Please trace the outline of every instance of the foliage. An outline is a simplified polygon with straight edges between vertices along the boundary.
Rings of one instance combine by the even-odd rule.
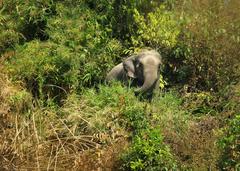
[[[180,122],[184,119],[179,118],[175,120],[177,122],[170,126],[168,118],[173,117],[180,117],[180,113],[178,108],[180,103],[177,98],[171,99],[171,94],[167,93],[162,97],[161,101],[157,101],[159,97],[155,97],[151,106],[146,105],[141,108],[135,103],[128,107],[126,112],[124,110],[124,115],[131,124],[130,126],[132,127],[134,132],[133,137],[132,144],[126,152],[122,156],[122,163],[121,170],[163,170],[176,169],[177,165],[176,161],[171,152],[169,148],[164,142],[162,130],[167,131],[165,123],[168,123],[168,128],[172,129],[173,132],[180,129],[178,127],[179,125],[182,129]],[[166,109],[168,109],[169,113],[167,113]],[[176,119],[171,118],[171,121]],[[171,128],[169,127],[174,126]]]
[[[70,109],[74,108],[80,104],[79,111],[82,118],[90,123],[89,128],[96,131],[99,130],[105,130],[105,131],[109,130],[108,125],[116,125],[113,127],[124,127],[127,129],[135,130],[137,132],[143,128],[146,128],[147,124],[147,119],[144,112],[144,104],[139,102],[135,96],[133,90],[124,88],[120,83],[114,83],[111,87],[107,86],[99,86],[98,91],[91,89],[85,91],[81,97],[77,99],[73,94],[73,100],[70,95],[70,97],[66,102],[65,107]],[[76,118],[75,117],[76,112],[72,111],[68,112],[70,117]],[[71,105],[72,107],[66,107]]]
[[[181,52],[183,63],[174,64],[175,70],[179,72],[187,72],[191,73],[188,82],[192,89],[209,90],[219,90],[230,83],[235,83],[239,77],[239,54],[237,49],[239,48],[239,24],[240,26],[238,9],[234,7],[239,6],[239,1],[233,1],[229,2],[213,0],[215,1],[206,1],[199,3],[193,0],[188,3],[185,2],[181,14],[186,22],[183,26],[179,45],[175,52]],[[181,70],[187,67],[187,70]]]
[[[100,18],[95,12],[85,8],[79,6],[79,8],[66,8],[62,5],[60,3],[57,7],[57,11],[59,15],[49,20],[48,29],[48,33],[50,36],[50,40],[58,44],[62,44],[70,49],[75,52],[79,54],[80,66],[79,70],[80,74],[79,78],[80,82],[79,89],[86,87],[93,86],[97,83],[103,80],[107,72],[114,64],[119,58],[122,47],[118,40],[109,38],[109,33],[108,29],[103,27],[99,22]],[[89,22],[84,22],[87,20]]]
[[[180,31],[180,22],[179,22],[171,11],[166,10],[166,6],[162,5],[161,6],[157,8],[154,12],[147,13],[147,17],[142,16],[137,10],[135,10],[134,19],[137,25],[138,31],[137,31],[139,35],[135,39],[134,36],[132,41],[135,46],[142,42],[152,47],[159,48],[159,47],[172,48],[176,46],[178,35],[179,37]]]
[[[189,109],[189,112],[194,115],[196,116],[200,114],[209,115],[214,115],[216,114],[218,109],[217,108],[217,103],[216,101],[218,100],[219,96],[211,94],[210,92],[200,92],[196,93],[187,93],[184,97],[184,103],[183,105],[185,109]]]
[[[50,42],[45,42],[33,41],[26,44],[22,47],[18,48],[15,58],[8,62],[9,71],[15,80],[21,80],[25,82],[28,89],[32,92],[34,96],[38,96],[42,98],[46,96],[53,97],[57,97],[61,98],[61,94],[63,97],[67,90],[76,88],[78,82],[77,78],[78,74],[78,67],[79,63],[76,55],[73,54],[70,50],[63,46],[59,46],[55,44]]]
[[[229,126],[225,131],[227,135],[222,138],[220,142],[220,146],[224,149],[224,153],[223,154],[222,159],[220,162],[220,167],[226,170],[233,168],[238,169],[239,167],[240,158],[239,149],[239,142],[240,128],[239,126],[240,122],[240,118],[238,113],[230,122]]]
[[[238,0],[178,0],[128,0],[121,1],[113,0],[46,0],[38,1],[0,0],[0,104],[0,138],[2,143],[0,147],[0,170],[41,170],[62,170],[66,169],[85,170],[113,169],[120,168],[127,170],[196,170],[239,169],[239,94],[239,57],[240,23],[239,9],[240,5]],[[160,78],[160,86],[161,90],[154,98],[152,102],[140,101],[134,94],[132,88],[124,87],[119,83],[114,83],[110,85],[103,85],[106,74],[112,67],[121,61],[123,56],[146,47],[154,48],[160,52],[164,60],[163,72]],[[217,149],[216,142],[219,136],[223,136],[219,143],[221,150]],[[121,144],[128,144],[129,148],[123,154],[124,148]],[[113,163],[110,169],[103,163]],[[116,161],[119,155],[123,156],[120,161]]]
[[[9,21],[11,17],[8,15],[2,13],[4,12],[0,11],[0,55],[2,54],[9,49],[13,47],[18,43],[19,43],[21,37],[19,32],[14,28],[16,27],[15,24],[11,21]]]
[[[97,92],[93,89],[91,89],[83,94],[83,97],[87,97],[89,102],[89,105],[97,107],[102,108],[106,106],[115,107],[122,107],[118,105],[127,105],[132,106],[130,105],[138,102],[136,97],[133,94],[132,89],[128,90],[121,85],[122,84],[115,82],[117,83],[112,84],[111,87],[101,85],[99,88],[98,92]],[[126,95],[127,93],[128,95],[128,96]]]
[[[139,102],[137,98],[134,95],[133,91],[122,87],[119,83],[114,83],[111,87],[107,86],[100,86],[97,92],[94,89],[90,89],[83,94],[79,99],[74,98],[69,101],[68,99],[64,108],[65,114],[69,115],[69,125],[81,125],[80,130],[75,130],[80,133],[83,133],[82,127],[87,124],[85,127],[85,133],[93,133],[103,135],[109,134],[114,137],[125,134],[122,128],[128,129],[133,131],[133,144],[129,150],[122,159],[123,163],[122,169],[132,168],[132,170],[147,169],[153,169],[157,170],[164,167],[169,168],[177,167],[169,148],[164,144],[162,134],[161,136],[160,128],[151,128],[149,124],[151,118],[147,115],[149,110],[146,106],[145,102]],[[101,142],[106,142],[110,141],[107,137],[101,139]],[[144,164],[138,165],[140,160],[142,160]]]
[[[234,169],[238,170],[240,167],[240,150],[239,152],[240,146],[240,142],[239,144],[240,138],[240,114],[236,114],[236,116],[231,120],[230,121],[229,125],[224,132],[226,133],[225,135],[219,142],[220,147],[223,149],[223,153],[220,159],[219,163],[219,167],[223,169],[224,170],[229,170]]]
[[[153,110],[151,112],[152,117],[152,121],[151,125],[160,125],[161,128],[166,131],[168,129],[173,131],[177,131],[179,135],[177,136],[181,137],[182,135],[180,134],[184,133],[187,128],[189,117],[188,113],[183,109],[181,107],[182,103],[182,99],[178,96],[176,92],[172,91],[174,92],[168,92],[162,93],[158,96],[153,99]]]
[[[136,0],[126,1],[118,1],[114,0],[112,4],[112,8],[108,8],[110,12],[109,11],[108,15],[110,19],[113,15],[113,19],[110,20],[110,24],[112,27],[114,36],[124,41],[124,44],[131,46],[135,44],[136,44],[136,40],[140,45],[141,41],[142,40],[137,41],[139,40],[133,39],[138,36],[138,22],[135,18],[134,15],[139,12],[140,16],[147,16],[148,13],[153,11],[157,8],[162,4],[166,5],[168,7],[172,6],[174,4],[174,0],[162,0],[164,1],[153,0],[150,2],[147,0],[142,0],[134,1]]]
[[[49,41],[42,42],[40,41],[34,41],[27,43],[23,46],[19,46],[16,51],[16,57],[9,62],[8,61],[9,70],[15,80],[20,80],[25,82],[28,88],[35,96],[56,98],[57,102],[60,102],[62,98],[66,96],[66,92],[74,90],[83,90],[85,87],[94,86],[98,83],[103,81],[107,71],[113,65],[120,53],[121,45],[117,40],[108,38],[107,33],[98,22],[95,16],[94,12],[88,11],[84,8],[74,8],[70,10],[62,5],[57,3],[56,8],[58,15],[48,20],[48,27]],[[83,20],[91,19],[88,23],[84,23]],[[81,15],[84,10],[85,15]]]
[[[8,13],[7,14],[11,13],[12,18],[11,19],[15,21],[16,21],[16,27],[19,32],[23,34],[24,38],[29,41],[30,40],[34,40],[32,39],[37,38],[43,40],[47,40],[48,36],[45,32],[47,21],[48,18],[56,13],[55,9],[55,5],[52,0],[36,1],[32,0],[26,1],[22,1],[12,0],[7,3],[4,3],[3,7],[4,9],[4,13]]]
[[[163,138],[161,134],[161,132],[159,128],[156,128],[152,129],[142,130],[140,134],[139,134],[134,137],[132,146],[130,147],[128,151],[123,157],[124,163],[122,167],[122,170],[144,170],[148,171],[149,170],[153,171],[162,170],[172,170],[176,169],[176,164],[170,152],[170,149],[163,142]]]
[[[32,104],[32,98],[30,93],[26,92],[26,90],[22,90],[20,91],[13,93],[15,94],[10,95],[9,100],[9,104],[12,109],[12,111],[14,111],[18,113],[24,113],[28,111],[30,108],[31,110]]]

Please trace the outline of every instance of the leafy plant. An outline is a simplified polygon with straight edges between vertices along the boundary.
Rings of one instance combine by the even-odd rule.
[[[64,46],[59,46],[53,43],[47,42],[43,43],[38,41],[32,41],[32,42],[25,44],[25,46],[18,48],[17,52],[15,57],[10,60],[7,64],[10,73],[13,77],[14,80],[20,80],[24,82],[29,90],[32,92],[35,97],[46,98],[47,96],[56,98],[56,97],[60,98],[64,96],[66,92],[77,87],[78,83],[78,72],[79,64],[77,56]]]
[[[58,44],[61,44],[67,47],[72,51],[79,54],[79,71],[80,75],[78,76],[80,84],[78,88],[81,90],[84,87],[96,86],[96,84],[103,81],[105,77],[107,71],[118,61],[121,54],[122,47],[121,43],[117,40],[110,37],[108,28],[101,24],[102,19],[92,10],[85,6],[77,6],[80,8],[71,7],[67,8],[62,4],[57,4],[56,10],[60,14],[48,21],[48,33],[50,37],[50,40]]]
[[[173,67],[177,72],[183,71],[183,73],[189,73],[187,81],[191,87],[192,90],[206,90],[217,91],[232,83],[236,83],[239,77],[239,60],[238,56],[239,40],[236,38],[240,35],[238,27],[240,23],[237,10],[235,7],[239,5],[239,1],[234,0],[230,3],[226,3],[223,1],[208,1],[206,0],[195,7],[198,2],[193,0],[192,3],[185,3],[181,12],[182,17],[185,21],[183,26],[181,35],[179,38],[179,43],[180,47],[175,50],[181,51],[183,62],[174,63]],[[182,68],[187,68],[186,70],[182,70]]]
[[[17,20],[17,27],[19,31],[23,34],[26,40],[32,40],[36,38],[41,39],[39,40],[44,40],[48,39],[48,35],[45,33],[48,18],[53,15],[56,14],[55,8],[55,4],[53,0],[49,0],[37,1],[32,0],[28,1],[17,1],[13,3],[9,3],[9,6],[12,6],[14,13],[13,15],[15,20]]]
[[[176,162],[173,157],[168,146],[164,144],[160,129],[158,128],[155,128],[151,129],[146,129],[142,130],[140,134],[136,135],[133,139],[133,142],[131,146],[127,152],[123,157],[122,159],[123,161],[122,170],[144,170],[149,171],[149,170],[153,171],[162,170],[172,170],[176,169]]]
[[[134,17],[135,21],[138,26],[138,33],[139,35],[134,42],[141,40],[152,47],[156,47],[156,48],[160,47],[171,48],[177,45],[177,39],[180,33],[180,24],[176,17],[171,11],[166,10],[166,6],[162,5],[160,7],[156,8],[154,12],[152,12],[148,13],[146,18],[140,14],[136,9]]]
[[[240,114],[236,114],[236,116],[230,121],[229,125],[224,132],[226,133],[219,142],[220,147],[223,149],[223,152],[219,162],[219,167],[224,170],[228,170],[235,169],[237,170],[240,169],[240,150],[239,152],[240,146],[240,142],[239,144],[240,138]]]
[[[0,11],[0,54],[2,54],[9,49],[13,48],[16,44],[20,42],[21,36],[21,35],[16,29],[16,25],[11,21],[11,17],[8,15],[2,13],[4,12]]]

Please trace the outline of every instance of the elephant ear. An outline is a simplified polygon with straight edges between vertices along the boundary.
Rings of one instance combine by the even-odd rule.
[[[133,57],[130,57],[123,62],[123,66],[126,73],[128,77],[132,78],[136,78],[135,66],[134,65],[135,56],[131,56]]]

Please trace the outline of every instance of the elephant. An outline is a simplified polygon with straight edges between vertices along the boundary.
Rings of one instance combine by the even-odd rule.
[[[106,77],[106,81],[109,82],[113,80],[121,81],[122,82],[126,84],[129,83],[129,79],[133,79],[136,78],[135,73],[135,67],[133,62],[132,62],[136,57],[136,55],[132,55],[122,62],[114,67],[107,75]]]
[[[125,84],[132,83],[130,84],[134,86],[138,88],[134,91],[136,95],[143,94],[141,95],[146,95],[146,97],[151,99],[154,89],[159,86],[160,69],[162,65],[162,58],[160,54],[156,51],[154,50],[144,50],[141,52],[133,55],[127,58],[122,62],[114,67],[107,75],[106,77],[106,81],[109,82],[113,80],[121,81]]]

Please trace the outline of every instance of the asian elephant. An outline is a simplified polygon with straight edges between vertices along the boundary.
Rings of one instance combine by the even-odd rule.
[[[155,88],[158,87],[159,81],[160,72],[160,68],[162,64],[162,58],[160,54],[156,51],[154,50],[145,50],[137,54],[135,54],[127,58],[121,63],[116,66],[107,74],[106,79],[108,82],[112,80],[117,80],[122,82],[126,84],[130,81],[132,84],[130,85],[136,86],[135,94],[141,94],[146,95],[147,98],[152,98],[152,95]]]

